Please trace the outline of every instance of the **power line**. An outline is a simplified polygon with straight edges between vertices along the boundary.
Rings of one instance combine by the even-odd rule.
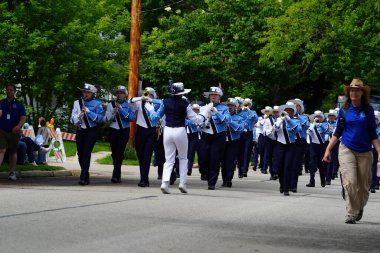
[[[148,10],[142,11],[141,11],[142,13],[147,12],[151,12],[164,9],[168,7],[170,7],[174,5],[178,4],[185,1],[186,0],[180,0],[176,2],[175,2],[171,4],[170,4],[160,7]]]

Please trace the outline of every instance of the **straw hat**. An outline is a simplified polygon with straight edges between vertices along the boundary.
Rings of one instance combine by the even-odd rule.
[[[353,79],[350,85],[345,86],[344,89],[345,93],[348,94],[351,88],[358,88],[362,90],[368,97],[370,92],[370,87],[365,85],[364,84],[362,80],[358,79]]]

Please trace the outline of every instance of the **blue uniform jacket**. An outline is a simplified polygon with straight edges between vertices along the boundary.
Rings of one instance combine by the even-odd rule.
[[[131,107],[127,101],[121,101],[123,102],[119,103],[120,107],[119,111],[118,111],[122,125],[123,128],[127,128],[130,127],[130,122],[131,122],[136,120],[136,114],[133,108]],[[110,127],[114,127],[115,128],[114,124],[118,124],[116,120],[116,116],[113,112],[113,107],[112,103],[108,103],[105,119],[107,122],[111,122]]]
[[[151,121],[152,126],[157,126],[160,119],[161,118],[163,117],[164,113],[164,108],[162,100],[158,99],[152,99],[152,101],[151,102],[154,108],[154,111],[149,111],[145,109],[147,108],[142,108],[142,109],[147,111],[147,115],[148,115]]]
[[[306,138],[307,134],[307,130],[310,126],[310,123],[307,116],[300,114],[298,114],[297,118],[294,118],[298,120],[300,125],[302,129],[300,133],[299,134],[300,137],[302,138]]]
[[[191,133],[195,133],[198,132],[198,127],[194,122],[187,118],[186,117],[185,122],[186,127],[188,127],[190,129]]]
[[[296,134],[301,132],[302,130],[298,120],[291,118],[289,120],[285,121],[287,135],[288,135],[290,143],[295,143],[296,138]],[[282,121],[278,119],[275,124],[275,131],[277,131],[278,133],[278,141],[285,144],[283,138],[284,138],[282,133],[279,132],[281,131],[283,131],[284,121]]]
[[[212,115],[212,119],[210,119],[210,121],[212,120],[215,124],[216,129],[217,133],[220,133],[225,131],[225,127],[230,123],[231,119],[228,108],[225,104],[218,103],[220,104],[218,104],[214,106],[217,110],[216,112],[212,112],[211,115]]]
[[[91,128],[103,122],[103,113],[102,104],[100,100],[94,99],[86,100],[82,99],[83,103],[83,107],[84,105],[89,110],[86,114]],[[79,104],[79,100],[74,101],[74,105],[71,117],[71,122],[76,125],[80,126],[82,128],[86,128],[84,121],[79,119],[79,115],[82,111]]]
[[[245,124],[244,123],[244,119],[239,115],[235,113],[230,116],[231,117],[231,121],[230,122],[226,128],[227,129],[227,133],[228,135],[230,131],[231,140],[233,141],[236,140],[240,138],[240,134],[244,131]]]
[[[254,128],[254,125],[257,123],[258,119],[257,113],[253,110],[241,110],[238,114],[244,119],[245,123],[245,129],[252,132]]]

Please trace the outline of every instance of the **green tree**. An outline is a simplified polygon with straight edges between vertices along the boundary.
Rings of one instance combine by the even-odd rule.
[[[130,5],[130,1],[120,0],[78,0],[74,1],[54,0],[32,0],[28,1],[12,1],[0,4],[0,10],[2,14],[0,18],[0,77],[2,83],[11,82],[21,84],[20,94],[26,103],[35,108],[29,118],[35,122],[40,114],[49,118],[56,115],[58,109],[68,111],[57,116],[67,116],[73,101],[79,94],[76,87],[82,86],[84,82],[99,84],[107,88],[120,84],[125,84],[128,69],[129,45],[125,37],[129,32],[130,15],[126,7]],[[67,117],[58,120],[67,122]]]

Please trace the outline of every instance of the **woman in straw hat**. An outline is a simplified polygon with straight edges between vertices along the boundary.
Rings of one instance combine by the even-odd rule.
[[[341,168],[342,190],[343,196],[346,201],[347,216],[345,222],[350,224],[354,224],[362,218],[363,213],[363,209],[368,200],[369,194],[369,186],[371,178],[371,167],[373,159],[372,148],[372,144],[375,148],[377,153],[380,154],[380,146],[376,131],[376,123],[373,109],[369,104],[368,100],[370,91],[369,87],[364,85],[362,81],[358,79],[353,79],[350,85],[344,87],[345,94],[347,98],[343,106],[339,111],[337,125],[337,127],[326,150],[323,160],[329,162],[331,161],[331,151],[341,136],[341,144],[339,148],[339,161]]]

